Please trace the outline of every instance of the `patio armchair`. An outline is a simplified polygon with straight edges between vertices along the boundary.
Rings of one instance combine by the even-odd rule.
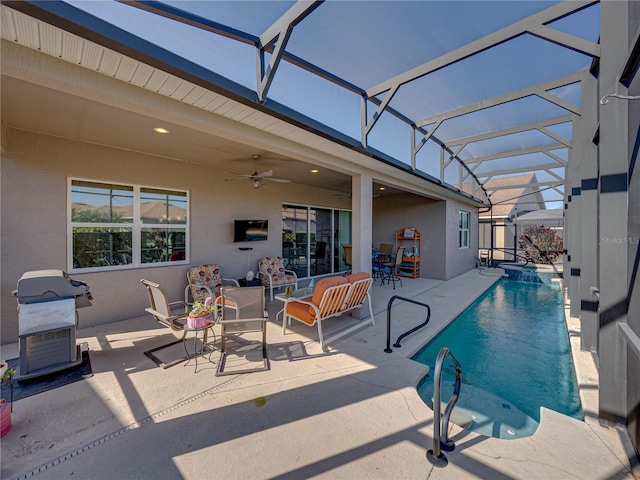
[[[286,270],[284,266],[284,259],[280,256],[270,256],[259,259],[258,264],[259,270],[257,275],[261,280],[262,285],[269,288],[270,294],[270,300],[273,301],[274,297],[273,292],[274,288],[292,286],[296,289],[298,288],[298,281],[297,274],[292,270]]]
[[[166,294],[159,284],[143,278],[140,282],[144,285],[149,295],[150,308],[145,308],[145,311],[151,314],[155,321],[176,332],[182,332],[181,338],[144,352],[144,354],[159,366],[163,368],[168,368],[183,362],[190,358],[185,345],[186,336],[188,331],[204,331],[203,346],[207,344],[207,330],[213,326],[213,323],[206,326],[195,328],[190,328],[187,324],[189,316],[189,305],[184,301],[169,302]],[[185,348],[185,356],[169,362],[165,362],[157,357],[154,353],[165,348],[178,344],[181,342]],[[178,309],[183,310],[176,313],[173,312]]]
[[[187,285],[185,289],[185,303],[190,305],[197,301],[204,302],[207,297],[216,298],[220,296],[221,288],[225,283],[234,286],[239,287],[238,281],[234,279],[222,278],[218,264],[202,264],[197,266],[193,266],[189,268],[186,274],[187,278]]]

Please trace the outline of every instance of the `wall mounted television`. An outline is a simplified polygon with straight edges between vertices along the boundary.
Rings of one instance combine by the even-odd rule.
[[[234,242],[266,241],[268,237],[268,220],[234,220]]]

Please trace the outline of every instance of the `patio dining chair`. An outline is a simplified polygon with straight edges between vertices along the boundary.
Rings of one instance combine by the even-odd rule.
[[[150,307],[145,309],[159,323],[173,330],[182,332],[181,338],[164,345],[142,352],[159,366],[165,369],[191,359],[195,358],[196,364],[195,368],[197,372],[197,361],[196,346],[198,338],[198,332],[203,331],[202,347],[199,354],[204,354],[205,347],[208,346],[208,330],[211,329],[211,333],[215,336],[213,332],[213,328],[215,321],[203,326],[193,327],[189,327],[189,310],[190,306],[184,301],[179,301],[169,302],[166,294],[159,284],[145,279],[141,279],[141,283],[146,287],[149,297],[150,303]],[[182,341],[185,355],[171,361],[166,362],[156,356],[155,352],[175,345],[181,343]],[[188,353],[186,343],[187,333],[191,331],[195,331],[194,346],[194,353],[193,357]],[[173,312],[176,310],[183,310],[176,313]]]
[[[326,268],[325,258],[326,252],[327,242],[320,241],[316,243],[315,251],[312,255],[314,270],[317,275],[319,264],[323,269]]]
[[[344,273],[347,274],[347,275],[351,273],[352,263],[352,245],[350,244],[342,244],[343,250],[343,262],[348,268],[348,270]]]
[[[221,291],[221,304],[220,315],[217,322],[221,327],[221,341],[220,346],[221,354],[216,374],[217,376],[269,370],[266,342],[266,325],[268,321],[268,313],[265,308],[265,286],[239,288],[223,287]],[[233,363],[232,369],[226,371],[228,363]],[[231,353],[234,360],[229,360]],[[258,334],[258,341],[254,339]],[[231,352],[230,345],[234,347]]]
[[[389,284],[389,283],[393,283],[393,287],[394,291],[396,282],[400,282],[400,286],[402,287],[402,282],[401,277],[398,271],[402,263],[405,247],[399,247],[396,252],[395,258],[388,262],[382,264],[384,271],[381,282],[381,287],[385,281]]]

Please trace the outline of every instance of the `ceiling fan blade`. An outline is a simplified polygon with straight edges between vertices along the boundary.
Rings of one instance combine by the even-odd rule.
[[[264,178],[264,180],[267,180],[280,183],[289,183],[292,181],[288,179],[278,178],[272,178],[266,177],[268,178]]]
[[[341,199],[347,199],[347,198],[351,199],[353,195],[349,194],[334,194],[333,196],[338,198]],[[372,194],[372,198],[376,198],[380,196],[380,194]]]
[[[226,174],[233,175],[243,178],[250,178],[254,175],[250,175],[233,172],[227,171],[223,172]]]
[[[273,175],[273,171],[272,170],[268,170],[259,174],[256,172],[254,174],[255,177],[259,178],[263,178],[270,177]]]

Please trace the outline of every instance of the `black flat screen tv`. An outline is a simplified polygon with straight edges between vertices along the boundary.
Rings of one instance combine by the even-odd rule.
[[[234,220],[234,242],[243,242],[266,241],[268,236],[268,220]]]

